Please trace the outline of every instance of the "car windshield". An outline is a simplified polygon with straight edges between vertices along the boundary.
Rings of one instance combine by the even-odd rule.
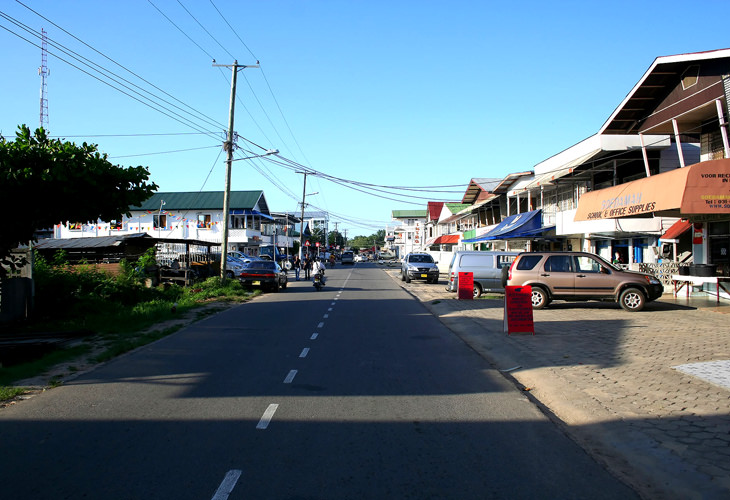
[[[429,255],[411,255],[409,259],[409,262],[414,263],[433,263],[433,258]]]

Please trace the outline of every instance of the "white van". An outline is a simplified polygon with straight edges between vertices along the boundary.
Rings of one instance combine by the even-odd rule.
[[[485,291],[503,291],[502,278],[503,269],[508,269],[520,252],[494,251],[455,251],[449,266],[447,291],[454,292],[458,291],[458,278],[459,272],[473,272],[474,287],[473,292],[476,299]]]

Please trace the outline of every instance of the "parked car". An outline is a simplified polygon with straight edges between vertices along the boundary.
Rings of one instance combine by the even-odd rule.
[[[519,254],[510,267],[507,278],[507,286],[523,286],[530,285],[532,289],[532,309],[543,309],[553,300],[579,301],[598,300],[618,302],[622,308],[628,311],[641,311],[647,303],[660,297],[663,292],[663,285],[656,277],[643,273],[622,270],[597,255],[585,252],[531,252]]]
[[[354,259],[355,262],[363,262],[367,261],[367,259],[365,255],[361,254],[357,254]]]
[[[341,253],[340,261],[341,260],[342,265],[348,264],[353,265],[355,260],[354,257],[354,253],[351,251],[345,251]]]
[[[401,272],[401,276],[402,280],[408,283],[413,279],[425,279],[427,283],[437,283],[439,278],[439,271],[437,265],[433,258],[430,254],[422,252],[413,252],[407,254],[402,261]]]
[[[277,292],[282,288],[286,288],[288,284],[288,280],[286,272],[276,263],[272,261],[262,260],[249,262],[238,274],[238,278],[243,285],[249,287],[259,287]]]
[[[249,255],[243,252],[239,251],[229,251],[228,254],[229,257],[232,257],[246,263],[250,262],[254,260],[260,260],[259,257]]]
[[[235,257],[229,255],[226,260],[226,275],[229,279],[239,275],[241,271],[245,268],[248,263],[242,260]]]
[[[454,292],[458,290],[459,272],[471,272],[473,276],[473,292],[475,299],[486,291],[504,291],[502,280],[503,269],[508,269],[520,252],[492,251],[455,251],[449,266],[446,291]]]

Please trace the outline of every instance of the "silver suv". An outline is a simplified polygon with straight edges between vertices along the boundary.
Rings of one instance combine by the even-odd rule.
[[[507,278],[507,286],[532,286],[532,309],[543,309],[553,300],[579,301],[598,300],[618,302],[622,308],[628,311],[641,311],[646,303],[659,298],[663,292],[663,286],[657,278],[647,274],[619,269],[597,255],[585,252],[530,252],[519,254],[511,266]]]
[[[437,283],[439,278],[439,270],[435,261],[430,254],[423,252],[413,252],[406,255],[402,261],[401,272],[401,279],[408,283],[413,279],[425,279],[427,283]]]

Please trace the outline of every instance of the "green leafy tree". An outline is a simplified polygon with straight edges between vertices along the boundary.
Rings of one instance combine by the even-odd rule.
[[[380,230],[368,236],[359,235],[355,237],[350,241],[350,245],[354,248],[370,248],[374,246],[381,247],[384,245],[385,239],[385,230]]]
[[[329,245],[338,246],[336,245],[344,246],[345,242],[344,236],[338,231],[333,231],[329,233],[328,234],[328,243]]]
[[[0,135],[0,207],[3,213],[10,217],[11,221],[0,233],[0,263],[12,268],[22,263],[13,259],[10,254],[12,249],[32,241],[35,230],[47,228],[64,221],[90,221],[119,219],[122,214],[129,214],[129,207],[140,204],[159,188],[155,183],[148,182],[150,173],[146,167],[123,167],[114,165],[107,160],[107,155],[98,151],[97,146],[84,143],[80,146],[70,142],[49,138],[45,130],[41,128],[32,133],[28,127],[22,125],[14,141],[8,141]],[[0,278],[6,274],[6,268],[0,264]]]

